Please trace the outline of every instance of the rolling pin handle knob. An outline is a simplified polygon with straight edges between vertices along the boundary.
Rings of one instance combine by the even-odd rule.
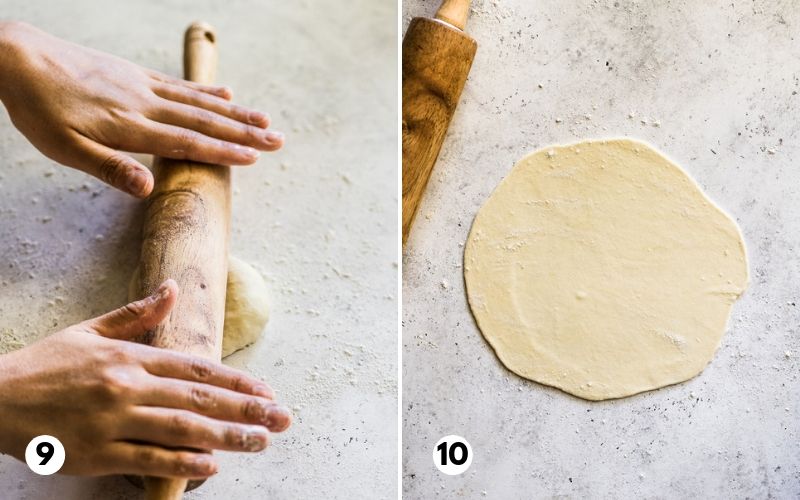
[[[208,23],[198,21],[193,23],[186,29],[184,37],[184,76],[187,80],[208,85],[213,84],[215,77],[217,62],[217,38],[215,29]]]
[[[462,31],[465,29],[470,7],[470,0],[444,0],[436,13],[435,18],[448,24]]]

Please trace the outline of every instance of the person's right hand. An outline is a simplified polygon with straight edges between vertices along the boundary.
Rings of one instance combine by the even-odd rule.
[[[163,157],[226,165],[249,165],[257,160],[260,151],[275,151],[283,145],[284,135],[268,129],[270,119],[263,113],[232,104],[230,88],[204,85],[168,76],[139,66],[121,58],[59,39],[25,23],[17,22],[0,22],[0,99],[5,106],[14,125],[39,150],[54,161],[86,172],[121,190],[138,197],[146,197],[152,192],[154,180],[151,171],[124,152],[153,154]]]
[[[56,436],[66,448],[66,460],[61,472],[82,475],[131,474],[167,477],[203,478],[215,474],[217,467],[210,449],[257,452],[267,447],[270,432],[281,432],[291,424],[290,412],[273,401],[274,393],[266,384],[234,369],[199,358],[128,341],[152,329],[166,318],[176,301],[178,289],[174,281],[168,280],[151,296],[94,319],[67,328],[27,347],[0,357],[0,450],[22,460],[28,441],[42,434]]]

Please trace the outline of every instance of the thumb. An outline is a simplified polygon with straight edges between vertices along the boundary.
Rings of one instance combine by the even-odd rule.
[[[138,301],[132,302],[120,308],[101,316],[88,321],[86,327],[104,337],[122,340],[131,340],[155,328],[168,316],[176,301],[178,293],[178,286],[174,280],[168,279],[151,295]]]
[[[85,138],[82,142],[82,153],[79,168],[120,190],[137,197],[143,198],[149,195],[153,189],[154,181],[152,173],[144,166],[129,156]]]

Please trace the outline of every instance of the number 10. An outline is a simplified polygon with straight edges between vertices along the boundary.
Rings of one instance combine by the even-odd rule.
[[[466,447],[463,443],[459,442],[453,443],[448,452],[448,443],[444,441],[435,448],[441,453],[441,465],[447,465],[449,459],[455,465],[461,465],[465,463],[468,457],[468,451]],[[455,449],[461,449],[460,458],[456,458]]]

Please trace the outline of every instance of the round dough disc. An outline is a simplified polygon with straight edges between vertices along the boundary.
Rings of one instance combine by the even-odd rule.
[[[470,307],[480,329],[505,366],[521,376],[586,399],[597,400],[623,397],[687,380],[701,372],[719,346],[733,302],[742,294],[749,280],[744,242],[736,224],[702,193],[701,189],[682,169],[648,145],[628,139],[586,142],[542,149],[520,160],[478,212],[466,243],[464,273]]]

